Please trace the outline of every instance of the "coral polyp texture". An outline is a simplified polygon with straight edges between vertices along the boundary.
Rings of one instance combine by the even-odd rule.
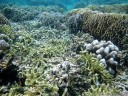
[[[68,26],[71,32],[73,33],[77,33],[82,30],[82,19],[83,21],[82,15],[78,14],[74,15],[70,17],[69,16],[68,22]]]
[[[120,47],[122,46],[121,42],[123,38],[128,32],[128,15],[124,14],[120,14],[108,13],[103,13],[96,11],[92,11],[85,8],[80,8],[82,9],[76,9],[70,12],[69,11],[69,15],[81,14],[83,16],[82,25],[83,23],[82,28],[83,32],[90,33],[93,37],[94,35],[94,38],[101,40],[111,40],[115,44],[120,46]]]
[[[9,24],[9,22],[7,18],[3,15],[0,13],[0,24]]]
[[[97,40],[92,41],[94,42],[89,43],[85,43],[84,45],[85,51],[91,52],[95,54],[94,55],[100,62],[104,64],[104,66],[108,69],[111,74],[115,74],[116,72],[116,68],[119,64],[120,60],[119,54],[121,54],[121,51],[120,53],[119,48],[110,41],[105,42],[107,41],[100,41],[100,42]]]

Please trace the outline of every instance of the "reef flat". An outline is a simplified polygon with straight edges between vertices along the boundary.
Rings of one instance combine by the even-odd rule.
[[[10,4],[2,4],[0,7],[0,95],[3,96],[127,96],[128,92],[128,31],[128,17],[126,5],[115,5],[111,6],[112,10],[105,5],[101,11],[100,8],[102,6],[89,6],[85,8],[80,8],[72,10],[68,12],[64,9],[57,6],[21,6]],[[114,13],[111,13],[117,8],[114,8],[118,6],[123,10],[118,10]]]

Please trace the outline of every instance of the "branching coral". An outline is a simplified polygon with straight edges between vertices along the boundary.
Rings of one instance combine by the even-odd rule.
[[[10,83],[10,85],[16,81],[18,81],[18,67],[12,63],[14,59],[15,55],[14,57],[14,54],[10,54],[11,52],[10,48],[11,48],[12,41],[13,41],[11,37],[13,37],[13,34],[10,26],[8,25],[0,25],[0,77],[1,81],[0,82],[0,86],[6,85]]]
[[[62,23],[64,23],[65,18],[64,18],[63,14],[62,14],[58,12],[42,12],[42,14],[39,14],[37,17],[39,22],[38,27],[45,26],[52,28],[60,29],[61,31],[61,27]]]
[[[86,71],[90,74],[87,75],[90,76],[92,79],[93,81],[94,79],[93,83],[96,83],[97,79],[98,81],[101,80],[99,81],[104,81],[108,82],[110,78],[111,77],[109,73],[105,68],[104,64],[101,63],[95,58],[91,55],[87,53],[82,55],[81,56],[78,61],[80,60],[81,62],[82,64],[82,62],[86,64],[83,66],[81,64],[81,71],[83,74],[85,70]],[[95,80],[93,77],[94,76],[95,77],[96,76]],[[91,76],[92,74],[92,78]]]
[[[91,88],[87,91],[83,92],[82,96],[107,96],[116,95],[118,91],[117,90],[117,89],[113,87],[112,89],[111,87],[108,83],[108,85],[103,84],[99,87],[95,86],[91,86]]]
[[[55,65],[51,69],[49,73],[47,73],[47,79],[48,77],[51,82],[54,77],[54,81],[58,83],[57,84],[59,89],[59,95],[70,94],[75,96],[80,95],[82,95],[82,92],[89,90],[91,85],[93,86],[97,86],[97,88],[102,88],[102,84],[104,83],[107,84],[111,84],[111,76],[108,71],[107,71],[102,63],[101,63],[95,58],[91,55],[87,53],[84,53],[80,54],[77,58],[73,58],[70,63],[69,61],[64,61],[59,64]],[[109,92],[108,90],[107,92]],[[104,91],[103,93],[105,93]],[[72,62],[74,63],[71,63]]]
[[[31,12],[33,13],[28,12],[31,10],[26,10],[22,8],[19,8],[15,6],[10,6],[12,7],[9,6],[4,7],[1,11],[2,14],[4,14],[4,16],[10,20],[15,21],[13,22],[18,22],[24,20],[32,20],[37,13]]]
[[[48,41],[50,42],[46,42],[48,43],[41,47],[43,48],[41,50],[43,51],[41,51],[44,57],[48,58],[58,56],[62,56],[62,54],[65,54],[66,49],[68,45],[66,44],[69,44],[63,41],[64,40],[54,39],[55,40],[52,39],[50,40]]]
[[[14,38],[14,34],[12,29],[11,26],[5,24],[4,25],[0,25],[0,33],[1,33],[1,36],[0,37],[6,40],[5,41],[7,40],[7,41],[11,41],[11,39],[13,39]],[[5,35],[2,35],[2,34],[5,34]],[[9,40],[10,37],[11,39]],[[6,36],[5,35],[6,35]]]

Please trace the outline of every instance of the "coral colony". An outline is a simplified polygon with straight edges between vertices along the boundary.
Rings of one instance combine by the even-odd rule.
[[[128,92],[128,28],[128,4],[127,0],[108,0],[104,0],[104,2],[101,0],[24,0],[20,1],[12,0],[1,0],[0,3],[0,96],[127,96]]]

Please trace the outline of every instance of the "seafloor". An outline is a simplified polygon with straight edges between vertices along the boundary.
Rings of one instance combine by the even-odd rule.
[[[21,6],[10,4],[1,4],[0,7],[0,96],[127,96],[128,92],[128,27],[128,4],[118,5],[90,6],[84,8],[80,8],[72,10],[68,12],[62,8],[55,6]]]

